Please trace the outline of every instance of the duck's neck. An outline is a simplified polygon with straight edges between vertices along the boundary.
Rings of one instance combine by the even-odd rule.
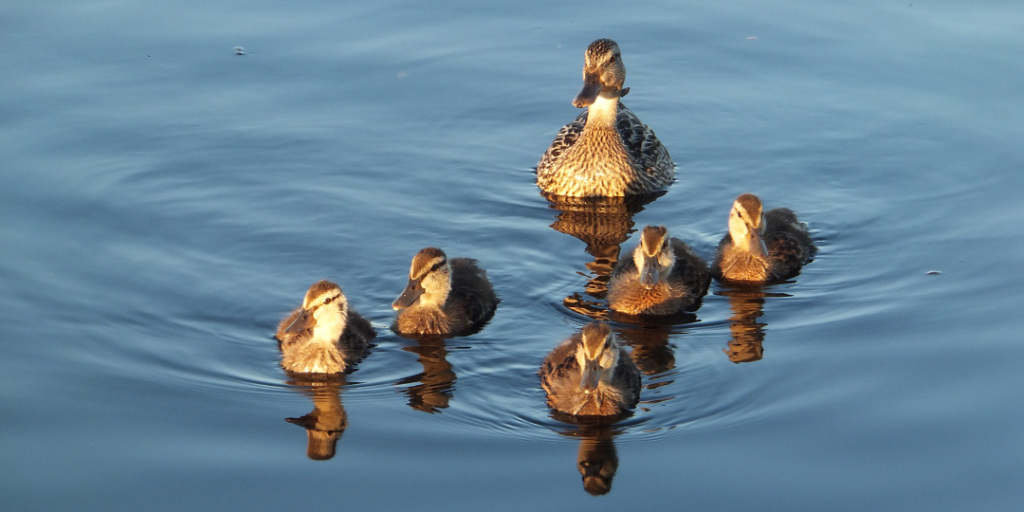
[[[325,307],[319,312],[313,332],[311,341],[315,342],[330,343],[334,343],[339,339],[347,324],[347,304],[340,304],[336,307]]]
[[[594,130],[616,130],[616,120],[619,101],[619,96],[609,97],[602,94],[597,97],[594,103],[588,107],[588,116],[584,132]]]

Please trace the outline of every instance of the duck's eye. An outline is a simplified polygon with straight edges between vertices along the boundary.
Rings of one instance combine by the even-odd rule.
[[[334,298],[335,297],[330,297],[326,299],[323,302],[324,305],[330,304]]]

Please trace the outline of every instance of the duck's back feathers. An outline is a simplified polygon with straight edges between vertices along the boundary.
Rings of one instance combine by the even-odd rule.
[[[489,319],[494,312],[499,301],[487,276],[486,271],[478,266],[477,260],[468,258],[456,258],[451,261],[452,275],[452,288],[448,299],[445,305],[445,311],[452,320],[452,332],[460,332],[469,329]]]
[[[550,174],[552,166],[559,162],[564,152],[574,145],[582,133],[585,126],[589,111],[585,109],[575,120],[562,127],[549,147],[544,154],[536,170],[538,176]]]
[[[650,190],[666,187],[671,184],[674,176],[674,164],[667,150],[655,135],[654,131],[640,121],[640,119],[620,102],[616,120],[616,126],[625,147],[631,157],[642,169],[647,178],[651,180]],[[665,174],[664,169],[671,169],[671,173]]]
[[[668,152],[651,129],[619,101],[616,112],[615,131],[619,137],[595,138],[595,146],[573,148],[581,140],[588,118],[589,110],[583,112],[574,120],[561,129],[536,168],[538,185],[544,192],[569,196],[620,196],[647,193],[668,187],[673,182],[675,173],[674,164]],[[620,158],[611,158],[617,154]]]

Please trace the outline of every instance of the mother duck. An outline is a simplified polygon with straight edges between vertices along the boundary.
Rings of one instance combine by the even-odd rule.
[[[574,106],[588,109],[573,121],[562,128],[537,166],[537,184],[546,193],[563,196],[587,197],[602,196],[622,196],[647,193],[669,186],[674,180],[675,166],[669,154],[650,128],[642,123],[619,99],[630,91],[623,87],[626,73],[619,47],[615,41],[608,39],[599,39],[590,44],[586,52],[583,74],[584,82],[583,88],[573,101]]]

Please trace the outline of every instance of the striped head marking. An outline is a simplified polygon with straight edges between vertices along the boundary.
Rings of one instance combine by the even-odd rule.
[[[577,362],[581,369],[580,387],[586,394],[598,389],[600,382],[607,380],[618,360],[618,347],[614,340],[613,334],[609,326],[602,322],[591,322],[583,327],[581,334],[581,344],[577,351]]]
[[[650,258],[657,257],[663,251],[668,250],[669,240],[668,229],[664,226],[645,226],[641,235],[641,246],[645,256]]]
[[[755,194],[744,193],[735,200],[729,217],[729,231],[735,246],[757,256],[767,256],[767,249],[762,239],[765,229],[765,224],[761,201]]]
[[[295,319],[284,331],[290,333],[298,333],[322,325],[332,331],[336,330],[338,336],[344,328],[348,306],[346,298],[338,285],[325,279],[312,285],[305,295],[300,313]]]
[[[762,235],[764,230],[763,221],[762,204],[760,200],[756,195],[749,193],[744,193],[735,200],[733,207],[732,214],[740,218],[752,229],[757,231]]]
[[[590,44],[585,53],[585,63],[583,71],[584,85],[580,92],[573,101],[574,106],[581,108],[586,107],[594,103],[599,95],[608,98],[617,98],[629,91],[623,90],[622,86],[626,76],[626,72],[619,48],[616,42],[610,39],[598,39]]]
[[[439,270],[447,268],[447,259],[445,254],[441,249],[430,247],[421,250],[413,258],[410,270],[410,279],[422,280],[428,274]]]
[[[613,343],[612,332],[608,324],[601,322],[592,322],[584,326],[581,332],[583,350],[587,359],[596,360],[600,358],[604,351],[609,349]]]
[[[451,285],[450,270],[445,253],[440,249],[431,247],[423,249],[414,256],[410,269],[408,284],[403,292],[392,304],[393,309],[399,310],[413,305],[418,302],[424,305],[428,304],[441,307],[447,298]]]
[[[313,284],[307,292],[303,302],[303,308],[312,311],[324,305],[330,304],[337,300],[346,301],[341,289],[338,285],[327,280],[322,280]]]
[[[675,264],[675,255],[670,246],[670,239],[668,229],[663,226],[646,226],[641,233],[640,243],[633,254],[634,262],[639,272],[638,278],[641,285],[649,289],[654,287],[667,278]]]

